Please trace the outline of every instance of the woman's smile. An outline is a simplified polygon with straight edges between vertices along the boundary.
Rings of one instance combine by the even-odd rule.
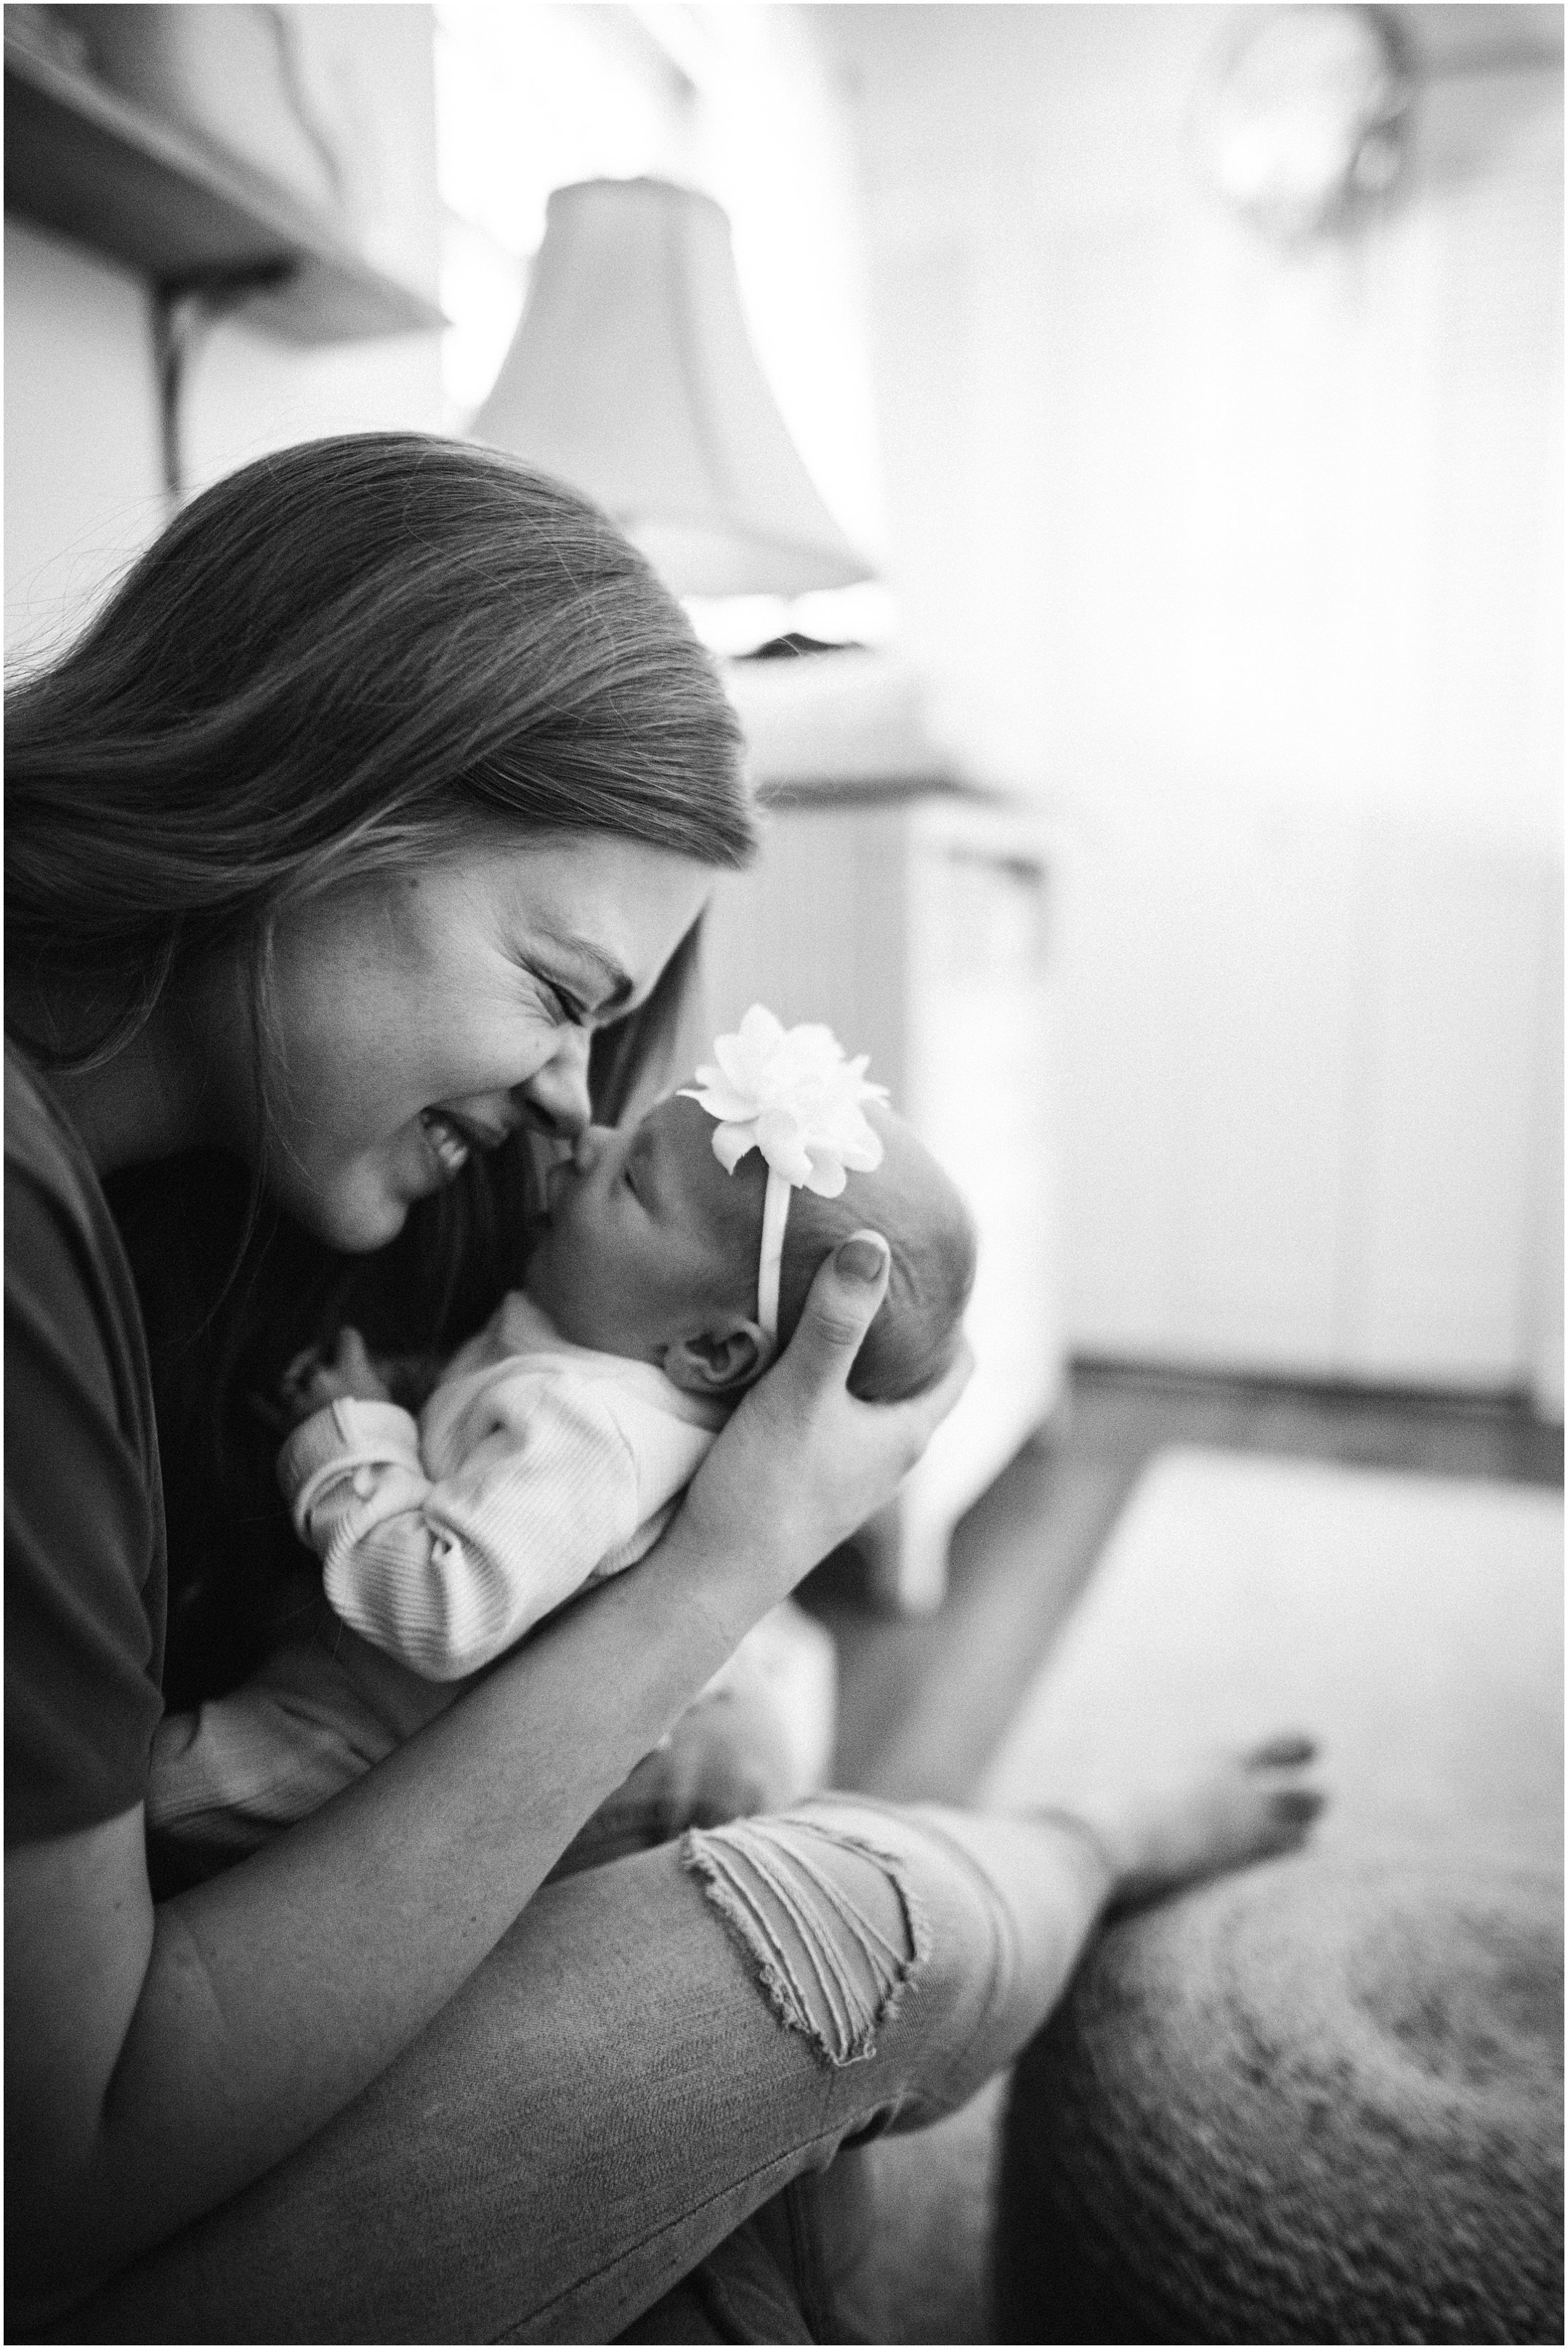
[[[437,1178],[442,1184],[451,1181],[468,1162],[473,1145],[469,1136],[450,1114],[434,1108],[422,1112],[419,1121],[425,1133]]]
[[[444,1105],[429,1107],[420,1113],[419,1120],[438,1178],[444,1185],[456,1177],[475,1151],[490,1152],[499,1148],[525,1120],[516,1114],[491,1121],[481,1121]]]

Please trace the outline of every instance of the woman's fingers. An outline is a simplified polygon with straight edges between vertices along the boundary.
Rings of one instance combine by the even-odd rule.
[[[887,1242],[877,1233],[862,1230],[841,1243],[818,1271],[799,1323],[781,1362],[810,1392],[845,1384],[865,1333],[885,1297],[890,1262]]]
[[[975,1358],[966,1337],[962,1336],[954,1360],[937,1384],[912,1398],[904,1407],[912,1415],[912,1425],[921,1448],[954,1408],[967,1386],[975,1368]]]
[[[939,1428],[975,1374],[975,1348],[960,1329],[957,1350],[934,1386],[928,1386],[908,1399],[908,1405],[924,1423],[928,1436],[933,1428]]]
[[[931,1392],[895,1404],[863,1402],[846,1393],[848,1378],[868,1329],[886,1297],[891,1261],[888,1243],[873,1230],[850,1235],[819,1268],[793,1336],[779,1361],[745,1398],[696,1474],[683,1509],[682,1525],[717,1556],[733,1554],[738,1538],[779,1595],[886,1503],[966,1383],[973,1364],[966,1344]],[[755,1618],[742,1613],[738,1631]]]

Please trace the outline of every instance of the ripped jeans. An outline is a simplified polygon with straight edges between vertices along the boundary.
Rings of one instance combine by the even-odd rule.
[[[855,2166],[821,2177],[843,2148],[886,2129],[919,2127],[957,2106],[1019,2051],[1057,2001],[1109,1889],[1092,1846],[1069,1826],[820,1795],[784,1813],[738,1821],[561,1875],[546,1884],[472,1979],[397,2061],[298,2153],[103,2290],[58,2325],[57,2339],[286,2342],[614,2341],[752,2215],[790,2189],[830,2214]],[[841,2338],[819,2313],[810,2337]]]

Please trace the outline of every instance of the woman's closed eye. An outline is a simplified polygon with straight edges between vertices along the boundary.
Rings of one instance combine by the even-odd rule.
[[[593,1023],[593,1016],[583,1003],[567,988],[530,964],[528,971],[555,1025],[590,1028]]]
[[[545,988],[559,1021],[564,1024],[587,1027],[593,1025],[593,1016],[584,1005],[552,982],[545,981]]]

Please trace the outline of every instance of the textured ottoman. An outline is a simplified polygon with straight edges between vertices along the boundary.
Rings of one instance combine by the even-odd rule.
[[[1562,2340],[1562,1508],[1554,1495],[1198,1453],[1166,1454],[1148,1475],[988,1784],[990,1800],[1070,1799],[1077,1785],[1200,1742],[1243,1745],[1272,1728],[1300,1724],[1322,1734],[1334,1806],[1309,1854],[1222,1879],[1114,1928],[1089,1956],[1068,2003],[1017,2068],[1006,2125],[995,2256],[999,2335],[1030,2342],[1540,2342]]]
[[[1003,2339],[1080,2342],[1552,2343],[1563,2340],[1562,1895],[1551,1874],[1321,1862],[1256,1872],[1109,1934],[1068,2005],[1018,2066],[1006,2123],[997,2233],[997,2313]]]

